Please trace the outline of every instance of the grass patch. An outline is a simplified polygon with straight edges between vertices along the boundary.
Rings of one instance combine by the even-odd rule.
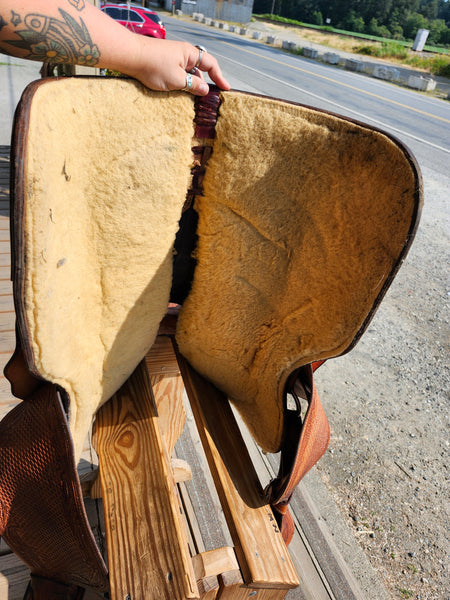
[[[405,61],[405,63],[413,67],[426,70],[437,76],[445,77],[450,79],[450,57],[441,55],[436,55],[431,57],[409,56]]]
[[[353,51],[367,56],[373,56],[379,58],[387,58],[399,63],[408,65],[414,68],[426,71],[434,75],[450,78],[450,56],[436,54],[432,55],[417,54],[411,51],[409,51],[399,44],[395,42],[384,42],[380,44],[374,45],[353,46]]]
[[[385,41],[380,44],[372,45],[354,46],[353,51],[360,54],[382,58],[394,58],[402,60],[406,59],[408,56],[408,50],[402,45],[396,42],[389,42]]]

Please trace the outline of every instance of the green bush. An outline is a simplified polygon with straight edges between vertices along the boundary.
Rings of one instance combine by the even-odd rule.
[[[379,45],[366,45],[353,47],[354,51],[360,54],[382,58],[391,58],[406,59],[408,55],[407,48],[396,42],[392,41],[392,42],[387,41],[382,43]]]

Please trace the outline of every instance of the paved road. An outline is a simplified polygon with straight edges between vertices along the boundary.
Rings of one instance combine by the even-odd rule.
[[[281,98],[325,109],[374,125],[395,135],[408,145],[423,166],[432,168],[436,173],[446,175],[450,170],[450,103],[383,81],[289,54],[277,49],[238,35],[222,31],[193,22],[166,18],[168,38],[204,44],[219,60],[222,68],[233,88]]]

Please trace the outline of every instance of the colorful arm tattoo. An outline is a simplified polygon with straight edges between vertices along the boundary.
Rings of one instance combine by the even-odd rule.
[[[55,18],[33,13],[26,15],[22,18],[18,13],[11,11],[10,23],[16,28],[15,32],[20,39],[10,40],[3,40],[4,44],[30,52],[24,58],[58,64],[64,63],[94,66],[99,62],[100,52],[97,46],[93,44],[92,40],[83,20],[80,18],[79,23],[67,12],[59,8],[62,19]],[[69,0],[67,1],[79,11],[84,9],[84,0]],[[7,24],[4,19],[0,17],[0,29]]]

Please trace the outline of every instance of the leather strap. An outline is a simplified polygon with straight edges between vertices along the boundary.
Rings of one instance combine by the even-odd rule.
[[[56,385],[45,383],[7,414],[0,423],[0,534],[8,545],[29,567],[33,575],[64,582],[75,586],[88,587],[101,591],[107,590],[109,586],[107,571],[90,529],[84,507],[82,495],[73,454],[73,448],[66,418]]]
[[[326,450],[330,437],[330,431],[328,421],[321,404],[313,379],[313,368],[319,364],[301,367],[291,378],[292,384],[287,386],[287,390],[297,401],[297,411],[285,410],[285,425],[279,470],[277,477],[265,489],[285,542],[289,545],[294,532],[294,524],[288,507],[295,489],[302,478],[322,456]],[[300,408],[301,398],[307,401],[308,407],[303,421]]]

